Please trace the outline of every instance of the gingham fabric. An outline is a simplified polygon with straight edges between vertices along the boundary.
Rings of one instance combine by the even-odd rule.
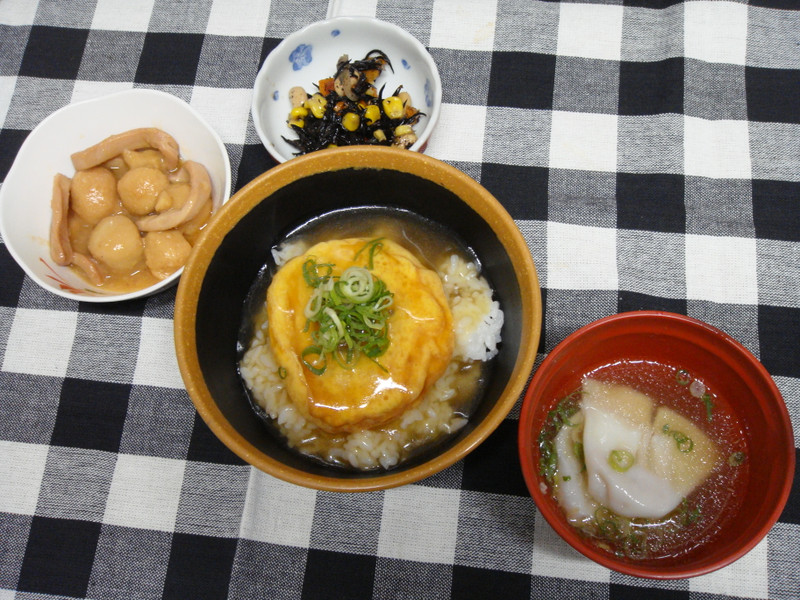
[[[368,14],[402,26],[429,48],[441,72],[445,105],[426,152],[465,171],[493,192],[515,218],[529,245],[542,283],[545,311],[539,360],[573,330],[603,316],[634,309],[664,309],[697,317],[731,334],[759,357],[783,393],[796,431],[800,431],[800,15],[792,0],[568,3],[521,0],[375,0],[369,1],[271,0],[124,1],[0,0],[0,182],[29,131],[51,112],[71,102],[137,86],[165,90],[191,103],[218,131],[230,153],[236,189],[274,165],[255,134],[250,115],[251,86],[262,60],[282,37],[329,14]],[[800,481],[770,535],[741,560],[715,573],[684,581],[660,582],[626,577],[596,565],[566,546],[538,513],[522,481],[516,451],[517,407],[493,435],[466,459],[429,480],[388,491],[353,495],[317,492],[278,481],[242,462],[218,442],[196,413],[179,376],[171,338],[174,289],[142,301],[100,305],[65,301],[33,285],[0,244],[0,600],[57,598],[128,599],[517,598],[799,598],[800,594]]]

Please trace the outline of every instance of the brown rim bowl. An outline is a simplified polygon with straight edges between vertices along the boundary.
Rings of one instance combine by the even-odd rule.
[[[527,244],[509,214],[485,188],[459,170],[426,155],[397,149],[373,147],[353,147],[326,150],[289,160],[254,179],[235,194],[216,216],[197,243],[180,280],[175,307],[175,342],[179,367],[188,392],[199,414],[218,438],[239,457],[262,471],[289,482],[316,489],[353,492],[385,489],[418,481],[445,469],[471,452],[498,427],[522,394],[533,367],[539,341],[542,316],[541,295],[536,271]],[[346,209],[356,215],[360,206],[405,209],[447,227],[475,252],[503,310],[502,342],[482,399],[466,426],[454,436],[387,471],[356,472],[323,465],[287,448],[270,433],[250,405],[237,369],[237,339],[248,292],[263,266],[271,260],[271,248],[293,229],[328,212]]]

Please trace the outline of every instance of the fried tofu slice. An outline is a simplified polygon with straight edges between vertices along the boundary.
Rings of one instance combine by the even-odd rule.
[[[415,256],[398,244],[383,239],[381,250],[374,254],[372,273],[383,281],[393,294],[393,312],[389,320],[389,347],[376,363],[363,355],[351,368],[343,368],[331,359],[323,375],[314,374],[302,360],[302,351],[312,344],[311,332],[307,330],[304,309],[314,291],[303,279],[303,265],[310,256],[320,264],[333,264],[334,275],[339,275],[350,266],[365,266],[366,257],[358,252],[371,240],[364,238],[348,238],[315,244],[305,254],[289,261],[276,273],[267,292],[267,313],[270,343],[279,365],[285,369],[287,392],[303,416],[324,430],[334,433],[346,433],[383,425],[418,403],[424,391],[441,376],[451,359],[454,346],[452,315],[438,274],[422,265]]]

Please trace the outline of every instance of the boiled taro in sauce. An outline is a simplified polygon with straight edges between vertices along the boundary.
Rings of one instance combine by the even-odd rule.
[[[209,220],[213,211],[210,177],[205,167],[193,161],[181,161],[177,142],[167,132],[154,128],[141,128],[114,135],[87,149],[74,153],[71,158],[77,171],[71,179],[62,174],[56,174],[53,188],[50,242],[51,257],[56,264],[70,267],[91,285],[112,292],[129,292],[148,287],[170,276],[185,264],[195,240]]]

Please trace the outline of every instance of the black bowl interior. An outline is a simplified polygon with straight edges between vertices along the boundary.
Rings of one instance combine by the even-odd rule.
[[[514,368],[522,337],[522,306],[519,282],[503,245],[489,225],[471,208],[446,188],[416,175],[394,170],[344,169],[316,174],[298,180],[280,189],[264,199],[242,218],[224,238],[209,265],[198,299],[196,322],[196,335],[198,359],[207,387],[227,420],[251,444],[269,456],[296,469],[323,476],[345,478],[374,477],[374,473],[353,472],[323,465],[289,450],[276,440],[252,408],[237,369],[237,339],[249,290],[262,268],[271,260],[271,248],[288,233],[311,219],[331,211],[362,206],[401,207],[446,226],[476,253],[504,311],[501,351],[496,358],[483,400],[467,426],[454,437],[400,465],[397,469],[408,469],[430,458],[431,454],[453,446],[473,429],[491,409],[503,391]]]

